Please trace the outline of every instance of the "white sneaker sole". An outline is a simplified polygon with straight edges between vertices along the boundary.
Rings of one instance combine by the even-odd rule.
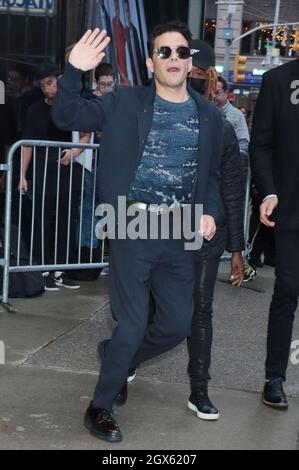
[[[44,290],[48,292],[59,292],[60,288],[59,290],[59,287],[54,287],[50,288],[48,287],[44,287]]]
[[[127,377],[127,383],[131,383],[135,380],[136,376],[136,373]]]
[[[72,286],[66,285],[62,283],[57,282],[55,281],[56,286],[60,288],[63,288],[71,290],[76,290],[80,289],[80,286]]]
[[[203,420],[205,420],[214,421],[219,419],[220,415],[219,413],[215,414],[208,414],[200,412],[199,412],[197,407],[189,401],[188,404],[188,408],[192,411],[194,411],[197,415],[197,417]]]

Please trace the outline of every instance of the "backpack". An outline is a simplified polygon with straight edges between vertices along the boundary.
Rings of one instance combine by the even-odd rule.
[[[97,280],[100,275],[102,271],[102,268],[92,268],[90,269],[83,269],[71,270],[66,273],[67,277],[73,280],[78,281],[82,281],[91,282]]]
[[[11,298],[22,298],[38,296],[44,293],[44,281],[41,272],[22,272],[18,273],[9,273],[9,289],[8,296]],[[10,258],[10,266],[17,266],[18,238],[18,230],[16,226],[12,224],[11,229]],[[21,238],[20,243],[20,265],[29,265],[29,254]],[[1,243],[0,248],[0,257],[4,258],[3,239],[3,228],[0,232]],[[3,268],[0,268],[0,292],[2,292]]]
[[[73,280],[80,281],[85,281],[89,282],[97,280],[100,275],[102,271],[102,268],[91,268],[89,269],[79,269],[71,270],[67,272],[67,277]],[[81,263],[90,263],[90,249],[86,247],[81,247]],[[93,249],[93,260],[99,261],[101,258],[101,248]]]

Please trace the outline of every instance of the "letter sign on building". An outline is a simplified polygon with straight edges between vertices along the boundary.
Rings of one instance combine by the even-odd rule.
[[[15,13],[39,15],[53,15],[55,12],[56,0],[0,0],[0,13]]]

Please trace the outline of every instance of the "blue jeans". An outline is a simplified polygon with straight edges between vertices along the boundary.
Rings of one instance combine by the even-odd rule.
[[[81,246],[84,247],[92,247],[92,249],[98,248],[100,245],[100,240],[98,240],[95,234],[95,228],[99,218],[94,216],[93,226],[92,227],[93,211],[94,183],[94,172],[85,171],[83,204],[82,217]],[[97,195],[96,191],[95,200],[94,211],[98,204]],[[78,231],[78,233],[80,229],[80,225]],[[93,233],[90,232],[93,231]],[[79,235],[78,238],[79,241]]]

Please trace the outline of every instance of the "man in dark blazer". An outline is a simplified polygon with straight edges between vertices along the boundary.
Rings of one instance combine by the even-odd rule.
[[[171,23],[155,27],[150,39],[151,54],[146,63],[155,77],[151,87],[118,87],[114,92],[89,102],[80,97],[82,72],[94,68],[104,57],[103,51],[109,42],[105,31],[88,31],[74,48],[63,76],[59,81],[58,94],[53,110],[53,119],[58,127],[89,132],[103,130],[99,159],[100,163],[98,184],[100,201],[113,207],[118,215],[120,195],[126,198],[128,209],[136,209],[149,219],[153,212],[161,218],[160,203],[166,204],[166,213],[173,204],[180,208],[187,203],[195,215],[196,204],[203,204],[200,232],[205,239],[212,240],[216,230],[215,222],[221,210],[218,169],[221,157],[223,118],[216,108],[187,86],[187,76],[193,66],[190,49],[191,33],[183,23]],[[111,442],[122,441],[122,434],[112,413],[113,405],[126,402],[126,381],[129,369],[174,347],[189,334],[192,312],[193,282],[193,257],[191,252],[185,249],[184,237],[164,239],[159,238],[110,238],[110,272],[109,281],[111,309],[118,323],[111,339],[100,345],[99,351],[102,361],[102,368],[92,401],[86,413],[84,423],[93,436]],[[157,310],[154,322],[148,326],[148,311],[150,291],[154,294]]]
[[[266,375],[266,381],[263,394],[263,402],[269,406],[281,409],[287,409],[288,405],[283,389],[289,357],[294,317],[299,291],[299,206],[298,202],[299,190],[299,161],[298,154],[299,108],[299,60],[297,59],[264,74],[262,85],[258,98],[254,114],[250,153],[254,179],[263,202],[260,208],[260,220],[264,225],[275,228],[275,241],[277,256],[276,277],[273,296],[270,308],[267,344]]]

